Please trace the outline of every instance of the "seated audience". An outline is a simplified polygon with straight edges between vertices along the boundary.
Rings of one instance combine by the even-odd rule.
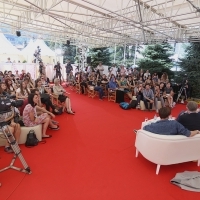
[[[103,89],[100,85],[100,82],[96,80],[98,79],[95,78],[95,76],[91,78],[93,79],[89,81],[88,84],[89,86],[93,86],[95,91],[98,91],[99,95],[99,100],[102,100],[104,95]]]
[[[160,89],[159,85],[157,85],[155,86],[154,97],[154,103],[157,114],[158,112],[158,101],[161,101],[161,104],[163,108],[165,106],[163,96],[162,95],[163,93]]]
[[[144,87],[143,89],[143,84],[138,84],[137,87],[134,88],[134,93],[136,96],[137,100],[137,104],[136,108],[139,109],[140,109],[140,101],[143,100],[143,93]]]
[[[5,81],[5,83],[7,87],[7,92],[11,95],[15,95],[15,92],[16,88],[14,84],[13,84],[11,79],[9,78],[8,77]]]
[[[129,76],[127,82],[130,90],[132,93],[135,87],[135,82],[132,77],[133,76]]]
[[[116,90],[118,86],[116,80],[115,76],[111,76],[109,83],[109,86],[108,87],[112,90]]]
[[[30,73],[27,73],[24,80],[25,80],[28,88],[33,89],[35,88],[35,84],[33,79],[32,78]]]
[[[23,99],[23,100],[27,99],[29,94],[30,94],[30,90],[31,89],[27,88],[26,82],[24,81],[23,80],[20,84],[20,86],[16,91],[16,98],[19,99]]]
[[[40,94],[41,100],[42,103],[45,104],[47,112],[48,111],[50,111],[50,107],[54,113],[58,113],[58,111],[52,103],[50,97],[50,90],[46,88],[43,85],[42,87],[42,83],[41,79],[37,79],[36,82],[36,89],[38,89]]]
[[[169,116],[171,115],[171,108],[167,107],[164,107],[159,109],[159,115],[161,119],[161,120],[158,121],[154,123],[149,124],[151,125],[146,125],[143,129],[150,132],[157,134],[164,135],[183,135],[189,137],[193,136],[200,133],[199,130],[190,131],[187,129],[181,124],[175,120],[169,120]]]
[[[70,71],[70,72],[67,79],[69,85],[71,86],[75,86],[75,76],[73,75],[73,71]]]
[[[152,108],[154,101],[154,96],[153,92],[150,88],[150,85],[148,83],[145,85],[145,89],[143,91],[143,99],[146,109],[148,110],[152,109]],[[149,101],[149,105],[148,107],[148,103]]]
[[[72,111],[70,98],[67,95],[66,97],[66,92],[64,88],[59,84],[59,79],[57,78],[54,79],[53,93],[56,95],[58,95],[58,99],[61,103],[65,103],[65,105],[63,109],[63,113],[65,111],[67,112],[65,113],[72,114],[74,115],[75,113],[76,112]]]
[[[165,88],[164,89],[164,95],[163,95],[168,101],[169,107],[173,108],[173,97],[174,93],[170,83],[167,83]]]
[[[49,138],[53,136],[49,135],[46,134],[47,128],[49,128],[53,130],[59,130],[59,126],[54,124],[51,120],[50,117],[50,116],[54,118],[55,116],[51,113],[47,111],[44,113],[38,116],[36,110],[38,102],[38,95],[34,94],[30,94],[28,97],[28,102],[29,104],[24,108],[23,115],[23,119],[24,125],[28,127],[32,127],[37,125],[42,124],[42,137],[45,138]]]
[[[180,123],[186,128],[191,131],[198,130],[200,130],[200,113],[198,111],[198,105],[197,103],[193,101],[189,101],[186,106],[187,110],[186,112],[182,112],[177,119],[178,122]]]
[[[132,98],[132,94],[129,88],[129,87],[126,77],[125,79],[125,75],[123,75],[120,80],[119,83],[119,88],[123,89],[124,93],[126,93],[131,100]]]

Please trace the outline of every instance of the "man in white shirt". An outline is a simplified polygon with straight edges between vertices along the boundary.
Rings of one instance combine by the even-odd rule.
[[[101,76],[103,75],[104,68],[102,64],[102,63],[101,61],[97,67],[97,71],[98,69]]]
[[[147,70],[145,74],[144,72],[144,79],[146,80],[151,74],[150,75],[149,70]]]
[[[113,74],[116,76],[118,68],[117,69],[116,64],[112,64],[114,65],[112,66],[110,71],[112,75]]]

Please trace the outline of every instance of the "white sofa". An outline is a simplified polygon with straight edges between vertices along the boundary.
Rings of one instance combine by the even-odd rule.
[[[26,142],[27,134],[28,134],[30,130],[34,130],[37,138],[40,142],[42,139],[42,126],[41,124],[33,127],[21,127],[21,133],[19,141],[19,144],[24,144]],[[0,146],[4,146],[6,141],[6,139],[2,139],[6,137],[4,135],[1,131],[0,129]]]
[[[162,165],[168,165],[198,160],[198,166],[200,166],[200,134],[196,135],[192,137],[187,137],[180,135],[168,136],[170,135],[160,135],[149,132],[141,129],[137,131],[135,144],[136,150],[136,157],[138,157],[138,153],[140,152],[146,159],[156,164],[157,164],[156,174],[158,174],[160,169],[161,164]]]

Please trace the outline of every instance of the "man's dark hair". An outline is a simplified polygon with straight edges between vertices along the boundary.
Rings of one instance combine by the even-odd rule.
[[[34,89],[30,91],[32,92],[30,93],[35,94],[36,91],[40,92],[39,91],[38,89]]]
[[[163,107],[159,109],[159,115],[161,119],[165,119],[169,117],[171,114],[171,108],[167,107]]]
[[[148,84],[147,82],[145,85],[146,88],[147,85],[150,86],[149,82]]]
[[[36,105],[33,100],[33,99],[36,94],[31,93],[30,95],[29,93],[28,99],[28,103],[31,104],[32,107],[35,107]]]

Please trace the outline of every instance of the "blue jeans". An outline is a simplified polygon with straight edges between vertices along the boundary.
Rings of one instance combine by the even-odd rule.
[[[99,98],[102,99],[104,94],[103,91],[102,87],[100,86],[96,86],[95,85],[94,90],[99,92]]]

